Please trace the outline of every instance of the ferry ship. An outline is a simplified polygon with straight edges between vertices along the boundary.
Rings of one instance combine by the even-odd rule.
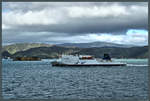
[[[126,66],[126,63],[119,62],[113,61],[111,59],[109,55],[108,54],[104,54],[104,55],[103,59],[97,59],[90,55],[62,55],[61,58],[58,59],[58,60],[51,62],[52,66]]]

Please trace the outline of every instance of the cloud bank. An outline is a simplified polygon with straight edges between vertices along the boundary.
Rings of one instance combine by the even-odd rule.
[[[85,42],[102,41],[119,43],[126,44],[137,44],[141,45],[147,44],[148,28],[148,2],[122,2],[124,3],[116,2],[107,2],[91,3],[85,2],[87,3],[77,2],[52,2],[40,3],[36,2],[32,3],[33,2],[27,3],[14,3],[8,2],[2,4],[2,17],[3,43],[31,42],[45,42],[52,43],[81,42]],[[143,38],[140,36],[128,35],[127,32],[132,29],[136,30],[139,33],[145,30]],[[125,37],[126,41],[123,41]]]

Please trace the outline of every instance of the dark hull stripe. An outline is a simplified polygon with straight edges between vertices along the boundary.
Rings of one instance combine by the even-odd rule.
[[[52,64],[52,66],[126,66],[126,64]]]

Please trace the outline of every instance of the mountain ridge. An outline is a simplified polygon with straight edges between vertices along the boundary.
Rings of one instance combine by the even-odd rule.
[[[119,44],[107,42],[103,42],[95,41],[97,42],[83,43],[70,43],[56,44],[59,46],[63,46],[72,47],[85,48],[99,47],[125,47],[123,48],[127,47],[125,48],[134,47],[134,45],[129,45]]]
[[[73,54],[73,55],[77,54],[88,55],[92,55],[96,57],[102,57],[104,53],[109,53],[112,57],[117,58],[148,58],[148,46],[138,47],[112,47],[114,46],[108,47],[90,47],[86,48],[82,47],[83,48],[78,47],[68,46],[63,46],[48,44],[30,43],[26,43],[22,44],[16,44],[10,45],[3,47],[2,55],[3,59],[5,57],[14,57],[12,58],[19,57],[24,57],[24,56],[28,57],[32,57],[34,56],[42,58],[57,58],[62,54]]]

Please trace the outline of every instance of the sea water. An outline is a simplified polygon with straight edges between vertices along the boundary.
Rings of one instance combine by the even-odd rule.
[[[146,59],[115,59],[115,61],[118,61],[125,62],[129,65],[125,66],[121,66],[103,67],[91,67],[93,66],[87,67],[52,67],[51,65],[51,61],[53,60],[31,61],[13,61],[3,60],[2,63],[2,93],[3,99],[148,99],[148,60]]]

